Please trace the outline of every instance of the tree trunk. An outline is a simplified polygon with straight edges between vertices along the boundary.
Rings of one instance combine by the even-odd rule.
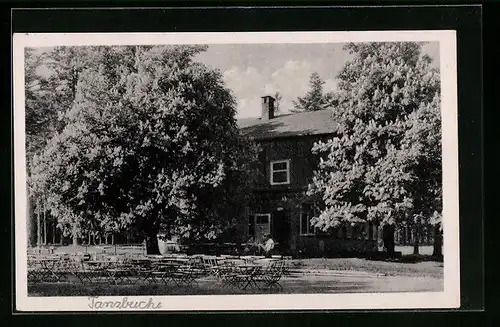
[[[115,244],[114,239],[114,234],[111,234],[111,244],[114,245]]]
[[[53,220],[52,225],[53,229],[52,227],[52,244],[56,245],[56,233],[57,229],[56,228],[56,224],[55,220]]]
[[[418,255],[419,253],[419,239],[420,237],[419,232],[419,228],[418,223],[415,223],[414,226],[414,244],[413,253],[414,255]]]
[[[381,224],[377,223],[376,228],[376,236],[378,251],[384,251],[383,230],[383,226],[382,228]]]
[[[27,223],[28,237],[27,239],[28,243],[28,247],[32,247],[34,246],[36,242],[35,225],[35,217],[33,209],[34,209],[32,196],[31,195],[28,186],[27,191],[28,195],[27,200],[27,218],[28,216]]]
[[[37,224],[37,246],[40,246],[42,241],[41,234],[41,225],[40,208],[39,202],[38,200],[36,206]]]
[[[47,245],[47,217],[46,213],[45,202],[43,204],[43,244],[46,245]]]
[[[384,247],[386,251],[389,255],[393,255],[395,251],[395,247],[394,236],[395,229],[393,225],[384,225],[383,230],[383,239]]]
[[[77,246],[78,244],[77,230],[77,226],[76,223],[73,223],[72,238],[73,242],[73,246]]]
[[[44,213],[43,226],[43,244],[46,245],[47,245],[47,223],[45,214]]]
[[[437,257],[441,257],[443,256],[442,252],[443,238],[442,232],[439,227],[439,225],[437,225],[433,228],[435,228],[434,238],[433,251],[433,256]]]
[[[157,236],[158,231],[156,229],[152,228],[146,232],[146,251],[148,255],[159,255],[160,253],[158,245],[158,241]]]

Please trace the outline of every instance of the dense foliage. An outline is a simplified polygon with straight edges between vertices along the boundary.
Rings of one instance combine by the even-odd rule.
[[[275,100],[275,114],[279,114],[281,111],[281,106],[282,96],[280,92],[275,92],[273,96]]]
[[[81,235],[88,230],[120,231],[135,225],[147,235],[149,252],[156,252],[156,234],[161,229],[188,239],[216,237],[244,209],[246,194],[242,191],[250,180],[248,166],[253,162],[253,145],[241,136],[235,121],[235,101],[224,85],[220,73],[192,60],[193,56],[206,48],[201,46],[170,46],[166,47],[99,47],[90,49],[92,62],[79,70],[74,100],[64,116],[65,125],[33,160],[31,180],[37,193],[43,193],[53,216],[58,217],[61,228],[68,233]]]
[[[383,225],[392,225],[403,220],[413,222],[415,218],[438,223],[442,206],[440,92],[440,81],[439,72],[431,67],[431,59],[421,53],[421,44],[408,42],[404,43],[371,43],[349,44],[345,47],[353,55],[353,59],[345,64],[339,75],[339,91],[335,94],[333,118],[338,125],[338,136],[326,142],[320,142],[314,145],[313,152],[322,157],[308,193],[320,196],[324,205],[320,215],[312,220],[315,226],[323,230],[345,223],[355,224],[370,221],[379,222]]]
[[[313,72],[310,76],[309,85],[309,91],[302,97],[298,97],[296,102],[295,100],[293,112],[308,111],[313,111],[325,109],[328,104],[327,97],[323,92],[323,85],[326,83],[321,78],[318,73]]]
[[[42,48],[25,48],[25,120],[26,142],[26,158],[28,166],[32,165],[34,155],[42,151],[50,138],[55,134],[61,132],[66,123],[65,114],[71,107],[75,98],[76,88],[80,72],[86,67],[93,62],[92,58],[93,52],[90,47],[55,47],[49,50]],[[57,224],[56,218],[47,214],[45,194],[40,192],[34,193],[34,187],[30,175],[32,170],[28,169],[28,206],[32,214],[28,221],[28,229],[31,235],[37,233],[37,244],[42,243],[42,230],[46,234],[46,229],[41,227],[49,222],[53,225]],[[38,227],[34,228],[35,224],[34,217],[36,217]],[[30,238],[31,243],[35,241]]]

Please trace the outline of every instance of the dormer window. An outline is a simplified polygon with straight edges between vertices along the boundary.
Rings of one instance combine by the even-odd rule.
[[[290,184],[290,159],[285,160],[271,161],[270,166],[270,181],[271,185],[279,185]]]

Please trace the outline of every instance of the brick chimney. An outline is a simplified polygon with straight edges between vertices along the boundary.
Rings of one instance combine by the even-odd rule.
[[[266,120],[273,119],[275,116],[275,99],[271,96],[263,96],[262,98],[261,96],[262,112],[261,118],[262,120]]]

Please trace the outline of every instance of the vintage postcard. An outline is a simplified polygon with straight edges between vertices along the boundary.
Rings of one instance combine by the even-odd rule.
[[[455,31],[416,31],[204,33],[127,33],[13,34],[15,177],[15,308],[20,311],[118,311],[377,309],[459,308],[460,304],[458,182],[457,74]]]

